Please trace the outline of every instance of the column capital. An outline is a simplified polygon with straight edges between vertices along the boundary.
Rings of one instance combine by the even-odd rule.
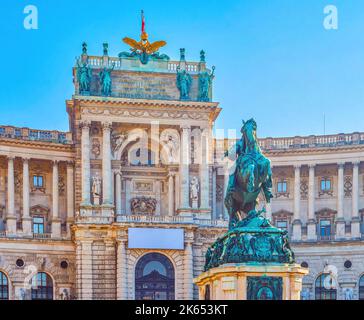
[[[15,156],[11,155],[9,156],[7,156],[8,161],[14,161],[15,160]]]
[[[91,125],[91,121],[87,120],[82,120],[84,121],[80,121],[79,126],[81,129],[90,129]]]
[[[360,164],[360,160],[356,160],[352,162],[353,166],[359,166]]]
[[[187,124],[181,124],[180,127],[183,131],[191,130],[191,125]]]
[[[67,166],[68,167],[72,167],[73,168],[75,164],[75,162],[73,161],[68,161],[66,162]]]
[[[56,159],[52,160],[53,167],[54,166],[59,166],[57,165],[61,162],[59,161],[61,160]]]
[[[108,121],[105,121],[101,123],[103,131],[108,131],[106,130],[110,131],[112,128],[112,122]]]
[[[300,170],[301,166],[301,164],[294,164],[293,166],[295,170]]]
[[[339,169],[343,169],[345,164],[345,162],[341,162],[343,161],[339,162],[338,161],[337,165]]]
[[[315,169],[316,165],[315,163],[309,163],[308,165],[309,169]]]
[[[30,159],[31,158],[25,157],[22,158],[23,164],[25,164],[29,163]]]

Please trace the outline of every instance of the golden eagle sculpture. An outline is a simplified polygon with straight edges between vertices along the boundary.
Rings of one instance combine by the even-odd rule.
[[[154,54],[162,47],[166,45],[166,41],[158,41],[151,43],[148,40],[148,35],[145,30],[145,21],[143,11],[142,12],[142,26],[140,42],[133,39],[127,37],[123,38],[123,42],[127,44],[131,47],[132,54],[130,55],[134,56],[137,55],[139,56],[142,63],[144,64],[148,62],[148,57],[153,54]],[[122,55],[126,56],[126,54]],[[162,56],[166,57],[165,55]]]

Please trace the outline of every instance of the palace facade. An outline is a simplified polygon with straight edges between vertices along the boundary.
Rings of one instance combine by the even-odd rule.
[[[70,125],[69,132],[47,131],[7,126],[0,126],[0,299],[198,299],[198,292],[192,280],[203,271],[205,252],[218,236],[226,232],[228,216],[223,203],[228,178],[233,169],[229,160],[223,159],[223,153],[237,138],[213,138],[214,123],[220,112],[219,104],[212,99],[213,71],[207,68],[203,51],[199,62],[188,62],[182,49],[180,61],[172,61],[165,55],[153,54],[147,60],[135,51],[120,54],[118,58],[109,57],[106,44],[102,56],[88,56],[86,44],[73,70],[75,94],[66,104]],[[288,230],[297,262],[310,269],[303,281],[302,299],[364,299],[364,244],[363,240],[364,184],[364,132],[351,134],[259,139],[262,150],[272,161],[274,198],[266,213],[276,226]],[[324,283],[330,273],[330,286]]]

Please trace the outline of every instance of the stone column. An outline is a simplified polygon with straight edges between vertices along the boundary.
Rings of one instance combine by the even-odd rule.
[[[228,211],[225,205],[224,201],[227,193],[227,189],[229,181],[229,168],[227,160],[225,163],[224,174],[224,193],[223,204],[224,220],[229,220],[229,216]]]
[[[82,205],[91,205],[90,198],[90,130],[91,122],[85,121],[80,124],[81,130],[81,163],[82,185]]]
[[[92,256],[92,248],[93,240],[82,240],[80,242],[81,248],[77,249],[78,253],[76,258],[78,263],[79,268],[77,268],[79,272],[76,277],[79,278],[79,283],[80,287],[78,289],[78,297],[77,295],[78,300],[92,300],[93,296],[93,279]]]
[[[130,208],[131,202],[130,204],[131,200],[131,178],[127,178],[125,179],[126,183],[125,188],[126,198],[125,209],[126,215],[130,215],[131,213],[131,206]]]
[[[61,221],[59,215],[59,178],[58,161],[53,161],[52,186],[52,237],[56,238],[60,238],[61,236]]]
[[[200,143],[201,151],[200,177],[201,184],[200,193],[200,209],[206,209],[210,210],[209,201],[210,193],[209,186],[210,188],[209,173],[209,143],[208,145],[209,139],[209,129],[204,127],[201,131],[201,145]]]
[[[266,210],[265,217],[270,221],[272,221],[272,214],[271,201],[270,203],[266,203]]]
[[[193,252],[192,245],[193,241],[188,240],[185,244],[184,263],[184,300],[193,300]]]
[[[352,189],[352,211],[351,232],[351,237],[354,238],[360,238],[361,235],[360,230],[359,206],[359,169],[360,161],[355,161],[357,162],[353,162],[353,168]]]
[[[168,178],[168,214],[169,216],[173,216],[174,214],[174,177],[174,173],[169,173]]]
[[[32,232],[32,221],[30,217],[30,207],[29,194],[30,190],[29,185],[29,159],[25,158],[23,158],[23,213],[22,217],[23,233],[26,235],[30,235]]]
[[[335,238],[339,239],[345,237],[345,230],[344,209],[344,163],[338,163],[338,174],[337,205],[337,210],[336,227],[336,231]]]
[[[103,133],[103,154],[102,163],[103,187],[102,191],[103,197],[103,205],[112,205],[112,201],[111,192],[112,188],[111,183],[112,179],[111,177],[112,173],[111,166],[111,141],[110,143],[112,123],[108,122],[102,123]]]
[[[213,219],[217,219],[217,207],[216,190],[217,170],[217,168],[213,167],[212,170],[212,217]]]
[[[74,211],[74,163],[69,161],[68,163],[67,161],[67,195],[66,193],[67,201],[67,216],[66,223],[67,233],[67,237],[71,237],[71,231],[70,227],[71,225],[74,221],[75,212]]]
[[[8,191],[7,196],[8,206],[8,210],[6,218],[6,226],[7,234],[10,235],[15,235],[17,230],[16,222],[17,222],[16,216],[15,213],[15,203],[14,172],[14,157],[8,157]]]
[[[116,213],[117,215],[121,215],[122,213],[121,193],[122,185],[122,176],[121,171],[117,171],[115,175],[115,177],[116,183],[115,181],[116,187]]]
[[[156,202],[157,200],[156,206],[156,210],[155,215],[160,216],[161,214],[161,182],[160,180],[156,180],[155,182],[156,192]]]
[[[316,223],[315,214],[315,165],[310,163],[309,168],[309,180],[308,201],[308,212],[307,233],[307,239],[313,241],[313,240],[317,240]]]
[[[293,229],[292,240],[295,241],[299,241],[302,239],[301,228],[302,222],[301,224],[300,215],[300,165],[295,165],[294,168],[294,210]]]
[[[179,193],[180,184],[179,173],[177,173],[175,174],[174,185],[174,194],[175,210],[180,207],[180,191]]]
[[[181,148],[181,152],[180,175],[180,209],[190,209],[189,198],[189,175],[190,153],[190,142],[191,130],[190,126],[182,126]]]
[[[118,240],[117,253],[117,299],[120,300],[127,300],[127,270],[128,272],[127,263],[126,242],[127,241],[123,239],[119,239],[121,240]]]
[[[151,149],[154,155],[154,158],[151,159],[151,163],[157,166],[160,164],[160,158],[159,153],[160,143],[159,138],[160,140],[159,133],[159,121],[152,121],[151,124]]]

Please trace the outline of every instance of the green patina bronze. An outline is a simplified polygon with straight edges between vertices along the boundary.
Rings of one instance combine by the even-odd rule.
[[[87,62],[83,62],[81,65],[79,61],[77,61],[77,78],[79,85],[79,90],[80,94],[88,94],[90,91],[90,87],[92,76],[92,72],[90,67]]]
[[[188,74],[186,70],[182,70],[182,72],[179,66],[177,69],[176,83],[177,87],[180,92],[180,100],[190,100],[189,94],[192,82],[192,77]]]
[[[206,71],[200,72],[199,74],[199,78],[198,97],[198,101],[201,101],[206,102],[211,100],[210,97],[210,88],[212,84],[212,81],[214,77],[214,73],[215,67],[212,67],[212,73],[210,74]]]
[[[103,96],[110,96],[112,91],[112,83],[111,72],[114,70],[115,64],[114,62],[112,65],[112,68],[109,69],[105,67],[103,69],[99,74],[100,80],[101,92]]]
[[[271,190],[272,186],[272,174],[270,160],[263,155],[259,146],[256,134],[257,123],[251,119],[244,123],[241,130],[242,138],[224,155],[235,161],[235,171],[230,175],[225,198],[225,205],[229,214],[229,231],[218,239],[206,252],[205,271],[211,268],[228,263],[294,263],[294,255],[289,245],[287,231],[276,228],[262,215],[266,210],[256,211],[258,195],[262,192],[268,204],[272,196]]]
[[[247,289],[247,300],[282,300],[283,281],[281,277],[271,277],[264,276],[260,277],[247,277],[248,282]]]

